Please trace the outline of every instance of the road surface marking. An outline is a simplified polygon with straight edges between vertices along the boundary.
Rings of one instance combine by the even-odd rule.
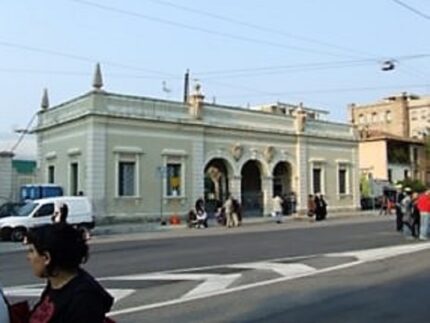
[[[320,256],[330,257],[349,256],[356,257],[357,260],[347,263],[321,269],[309,270],[304,270],[306,271],[295,275],[283,276],[279,278],[263,281],[231,288],[224,289],[188,297],[150,304],[137,306],[114,311],[109,313],[110,316],[117,316],[132,313],[179,304],[192,301],[226,294],[250,289],[288,281],[295,279],[307,277],[330,272],[338,270],[345,269],[366,263],[424,250],[430,249],[430,242],[424,243],[397,246],[356,251],[336,253],[326,254]],[[239,266],[242,264],[233,264],[225,267],[234,267]],[[387,254],[384,254],[383,250],[387,250]]]
[[[242,268],[262,270],[271,270],[285,277],[292,277],[308,272],[312,272],[318,270],[313,267],[304,264],[298,263],[284,264],[268,262],[257,262],[253,263],[249,263],[232,265],[228,267],[235,268]]]

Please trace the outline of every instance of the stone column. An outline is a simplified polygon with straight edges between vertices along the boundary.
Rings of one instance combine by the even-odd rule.
[[[273,176],[262,177],[262,182],[263,202],[263,216],[270,216],[271,213],[273,208],[272,202],[273,200]]]
[[[359,176],[360,178],[359,169],[359,168],[358,145],[351,149],[353,150],[352,151],[352,162],[350,166],[352,178],[352,183],[351,191],[352,189],[353,207],[356,209],[360,209],[360,205]]]
[[[242,202],[241,199],[241,181],[242,177],[240,176],[236,176],[236,175],[229,178],[229,190],[230,194],[240,202]]]
[[[189,201],[189,207],[191,208],[196,200],[204,195],[204,167],[205,159],[204,146],[203,131],[200,134],[195,132],[192,146],[192,152],[191,156],[192,160],[191,170],[192,174],[192,182],[191,201]]]
[[[87,140],[86,163],[86,180],[83,188],[84,194],[92,200],[93,206],[93,211],[96,216],[107,216],[106,185],[106,175],[107,177],[106,165],[108,157],[106,149],[106,124],[98,124],[93,121],[89,123],[87,130]]]
[[[297,177],[296,187],[297,193],[297,212],[300,216],[306,213],[307,205],[307,197],[310,191],[309,187],[309,180],[308,176],[309,172],[308,158],[307,149],[307,141],[305,137],[299,135],[297,136],[296,151],[296,156],[297,172],[294,177],[298,176]]]

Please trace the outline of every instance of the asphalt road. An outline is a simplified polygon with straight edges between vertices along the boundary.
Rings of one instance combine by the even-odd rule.
[[[177,322],[398,322],[426,322],[430,312],[425,301],[430,295],[430,277],[427,273],[430,268],[430,246],[426,243],[406,241],[402,236],[393,231],[393,220],[369,218],[369,221],[332,221],[324,223],[306,223],[298,227],[272,224],[251,228],[202,230],[198,232],[190,230],[178,237],[174,234],[161,237],[129,236],[95,239],[91,245],[91,259],[85,267],[103,283],[118,299],[111,314],[119,322],[167,322],[173,319]],[[16,286],[42,282],[32,277],[22,251],[0,255],[0,280],[12,294],[17,292]],[[22,298],[25,293],[37,295],[39,286],[33,286],[19,297],[15,294],[14,299]],[[374,248],[384,248],[377,252],[365,251]],[[342,253],[361,250],[365,253]],[[384,258],[391,253],[392,258]]]

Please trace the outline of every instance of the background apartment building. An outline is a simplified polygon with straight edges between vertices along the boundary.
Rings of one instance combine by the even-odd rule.
[[[427,165],[426,146],[430,132],[430,97],[423,97],[405,93],[398,95],[390,96],[379,102],[366,105],[350,104],[349,109],[350,122],[356,126],[359,132],[360,138],[359,151],[360,169],[362,173],[368,174],[375,178],[388,180],[393,183],[408,178],[420,180],[428,184],[430,183],[430,170]]]

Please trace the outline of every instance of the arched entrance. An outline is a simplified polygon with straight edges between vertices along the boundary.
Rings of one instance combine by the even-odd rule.
[[[228,178],[229,176],[228,165],[226,161],[220,158],[216,158],[211,160],[206,166],[204,172],[204,195],[206,210],[209,213],[214,213],[218,206],[222,205],[227,198],[229,191],[229,187]]]
[[[283,214],[289,214],[293,213],[295,206],[293,205],[295,202],[295,196],[293,197],[294,192],[292,192],[291,177],[292,179],[291,165],[287,162],[279,162],[275,167],[272,174],[273,178],[273,196],[278,195],[283,198]]]
[[[263,196],[261,178],[261,164],[257,161],[252,160],[245,163],[242,168],[241,173],[241,190],[242,194],[241,198],[242,204],[242,212],[243,216],[259,216],[263,214]]]

